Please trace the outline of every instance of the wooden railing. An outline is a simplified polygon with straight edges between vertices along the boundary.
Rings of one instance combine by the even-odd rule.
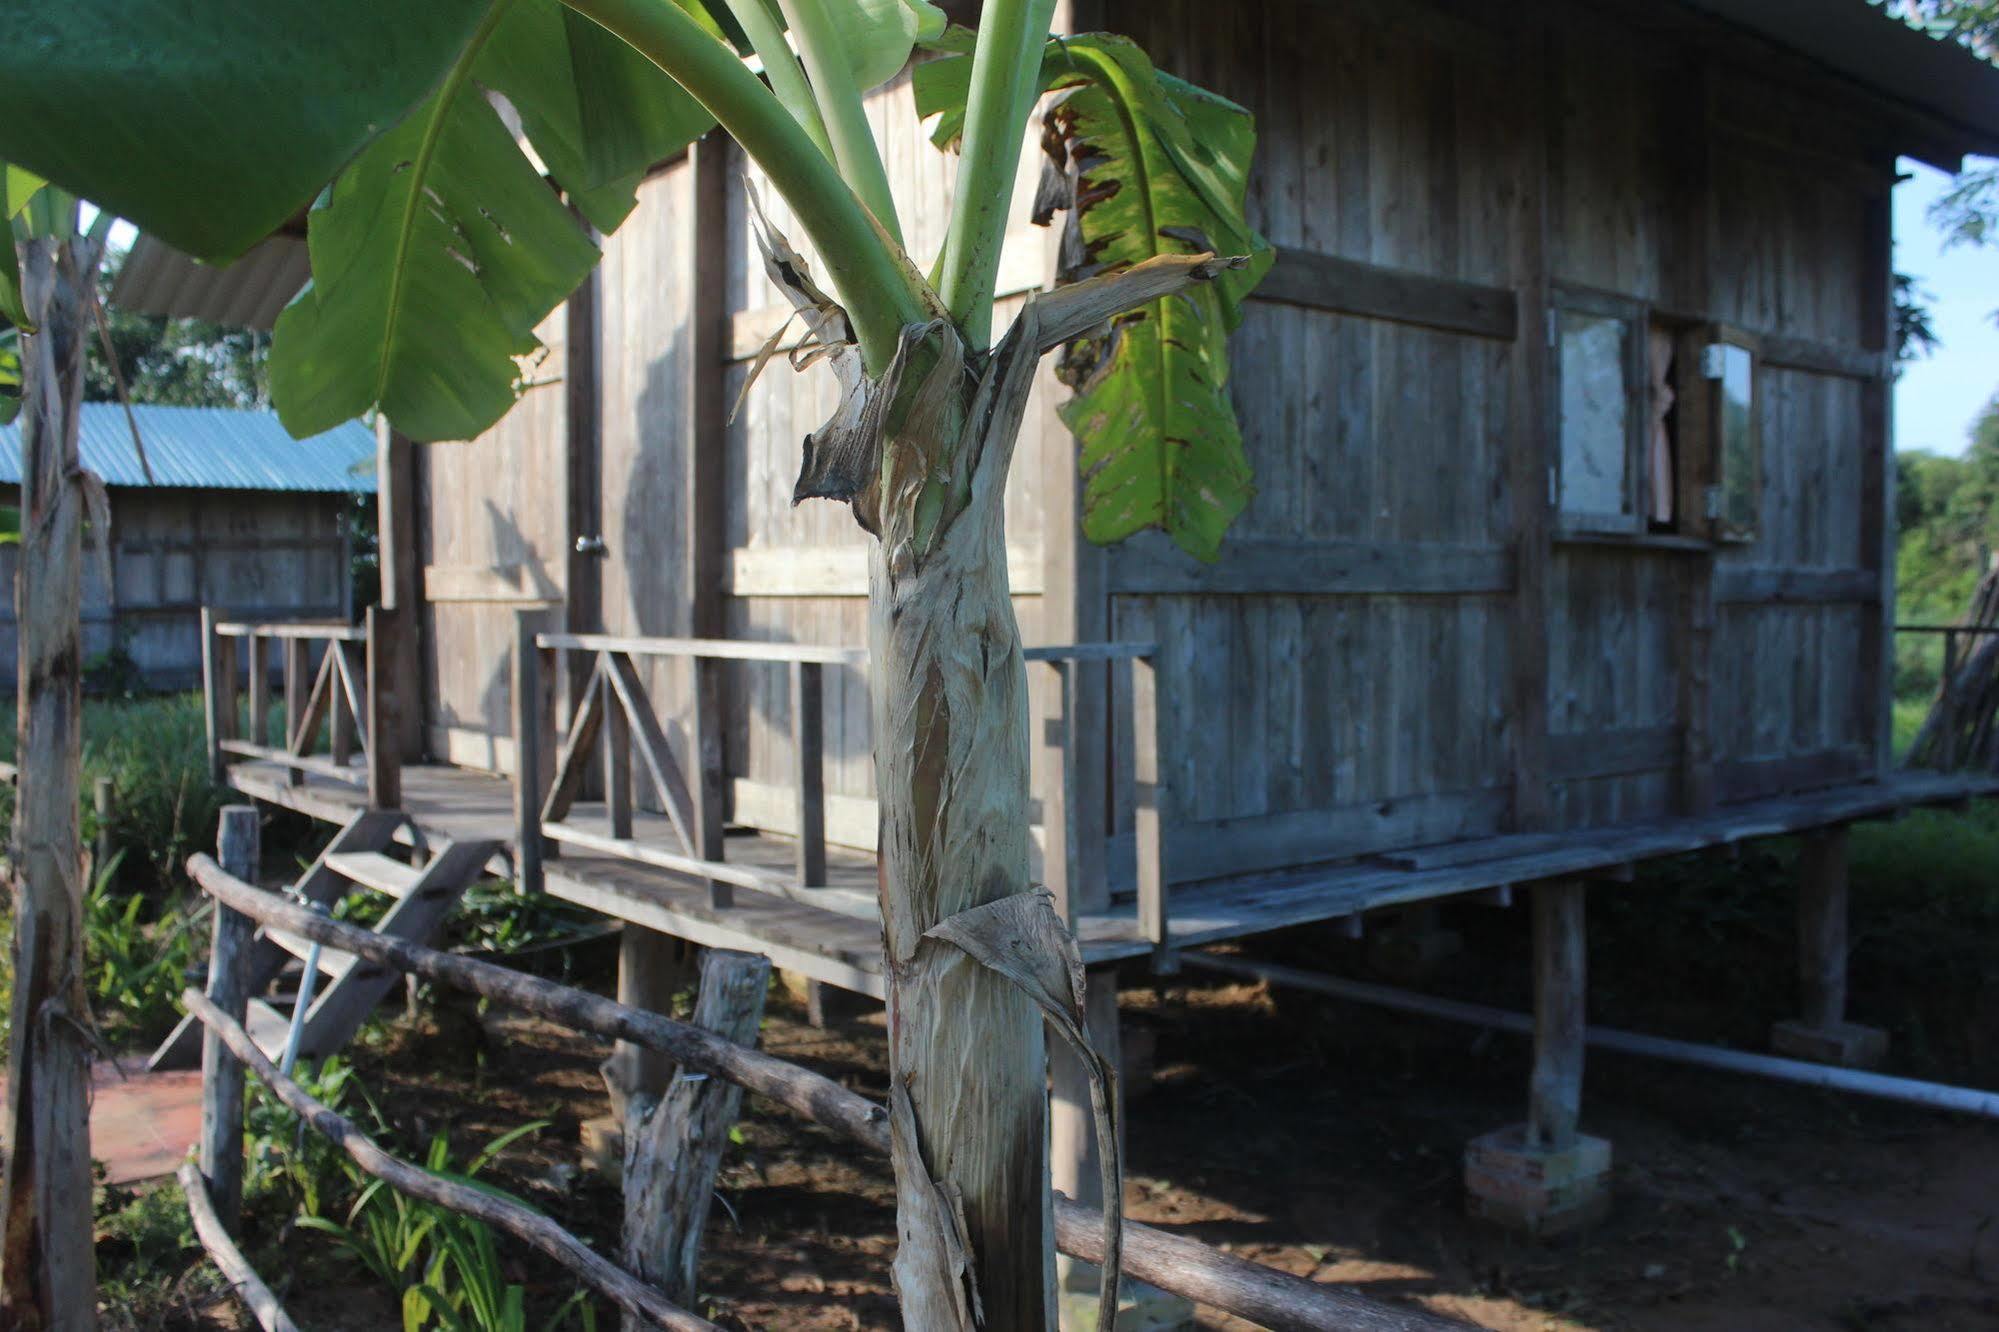
[[[300,785],[308,773],[366,787],[370,808],[389,809],[400,806],[400,756],[388,687],[393,618],[370,606],[363,625],[317,622],[241,622],[222,619],[210,607],[202,610],[204,700],[211,767],[216,781],[224,782],[231,756],[276,763],[289,769],[289,781]],[[282,687],[275,701],[270,691],[273,650],[282,653]],[[269,744],[273,706],[281,707],[280,744]]]
[[[738,887],[843,910],[842,897],[810,892],[827,884],[823,677],[827,666],[867,667],[863,649],[801,644],[537,632],[535,611],[523,611],[518,622],[514,655],[517,869],[524,890],[539,887],[543,857],[564,844],[677,872],[707,883],[711,905],[728,908]],[[791,873],[726,860],[722,835],[727,781],[722,751],[719,670],[731,661],[782,666],[789,678],[796,851]],[[1134,762],[1117,776],[1132,815],[1138,919],[1145,937],[1163,949],[1167,938],[1162,781],[1151,643],[1104,643],[1027,648],[1025,658],[1057,673],[1069,698],[1078,672],[1092,665],[1129,672]],[[1062,773],[1042,801],[1048,857],[1104,869],[1113,845],[1102,787],[1081,776],[1069,756],[1079,752],[1073,732],[1060,744]],[[683,658],[692,668],[691,761],[674,749],[637,667],[638,658]],[[634,758],[667,821],[670,839],[635,837]],[[571,817],[594,763],[600,767],[604,809],[602,828],[584,827]],[[557,694],[572,700],[558,743]],[[558,674],[582,683],[567,691],[553,687]]]

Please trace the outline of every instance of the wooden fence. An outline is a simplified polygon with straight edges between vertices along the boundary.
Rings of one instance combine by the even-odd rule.
[[[726,909],[739,889],[826,904],[808,891],[827,884],[823,677],[826,666],[867,667],[867,653],[860,649],[802,644],[537,632],[535,611],[523,611],[517,622],[513,668],[515,753],[516,873],[523,889],[538,887],[549,844],[573,845],[705,880],[712,906]],[[789,682],[796,851],[791,873],[727,861],[722,831],[726,775],[722,751],[719,670],[730,661],[786,670]],[[1133,811],[1132,866],[1140,928],[1164,958],[1168,930],[1162,772],[1153,643],[1096,643],[1029,647],[1022,653],[1031,667],[1055,673],[1064,699],[1074,698],[1080,670],[1106,666],[1127,673],[1134,762],[1113,775],[1116,800]],[[1057,746],[1061,772],[1051,775],[1041,801],[1048,858],[1064,862],[1051,881],[1077,882],[1086,863],[1101,874],[1122,840],[1112,838],[1103,778],[1080,770],[1073,756],[1092,751],[1067,732]],[[678,658],[692,668],[692,766],[675,753],[636,663],[639,658]],[[634,758],[668,821],[672,843],[635,836]],[[600,829],[584,826],[571,817],[593,764],[600,764],[605,819]],[[1061,728],[1073,732],[1075,710],[1065,706]],[[558,678],[583,682],[574,690],[552,687]]]
[[[204,704],[211,766],[217,783],[226,782],[225,766],[230,756],[276,763],[288,768],[295,785],[310,773],[366,787],[370,808],[391,810],[401,804],[400,767],[390,656],[396,649],[395,618],[378,607],[368,607],[363,625],[313,622],[240,622],[221,619],[211,607],[202,610]],[[282,652],[280,744],[269,743],[274,702],[270,689],[273,650]]]
[[[400,1192],[477,1218],[556,1259],[596,1292],[641,1320],[672,1329],[710,1329],[713,1325],[672,1303],[654,1287],[525,1206],[434,1175],[393,1157],[279,1071],[245,1033],[243,964],[256,927],[283,929],[385,966],[551,1020],[567,1029],[659,1050],[685,1070],[764,1097],[882,1157],[889,1153],[886,1110],[829,1078],[693,1025],[474,959],[436,951],[338,922],[251,886],[256,815],[245,806],[226,811],[221,863],[202,855],[189,861],[190,876],[216,901],[208,993],[188,989],[182,999],[205,1026],[200,1171],[183,1173],[199,1237],[267,1332],[292,1327],[267,1284],[252,1270],[232,1238],[239,1221],[243,1162],[243,1099],[246,1073],[254,1073],[311,1128],[338,1144],[360,1168]],[[1460,1326],[1416,1309],[1382,1305],[1355,1293],[1282,1273],[1188,1239],[1127,1221],[1123,1227],[1122,1271],[1170,1292],[1279,1330],[1356,1329],[1360,1332],[1416,1332]],[[1058,1247],[1085,1261],[1103,1260],[1103,1215],[1058,1195],[1053,1199]],[[728,1133],[723,1117],[696,1116],[710,1135]],[[641,1136],[627,1124],[628,1145]]]

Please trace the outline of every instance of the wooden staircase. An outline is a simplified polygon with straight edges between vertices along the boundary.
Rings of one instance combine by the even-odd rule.
[[[467,840],[431,848],[421,862],[399,858],[395,837],[407,820],[399,811],[358,812],[339,831],[292,888],[292,897],[330,909],[349,894],[374,891],[395,900],[374,928],[378,934],[427,944],[501,845],[495,840]],[[399,978],[395,971],[336,949],[322,948],[317,959],[318,976],[301,1032],[300,1054],[315,1057],[333,1053],[348,1042]],[[312,947],[306,939],[278,929],[260,929],[246,965],[249,1002],[246,1027],[259,1046],[274,1059],[285,1048],[292,1015],[262,997],[292,959],[307,960]],[[186,1017],[148,1060],[150,1069],[188,1068],[200,1063],[201,1025]]]

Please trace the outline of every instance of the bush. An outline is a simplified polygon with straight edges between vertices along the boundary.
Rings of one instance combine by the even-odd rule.
[[[81,794],[85,843],[94,842],[99,831],[92,797],[97,779],[110,778],[115,791],[110,836],[113,849],[124,851],[124,883],[173,888],[185,883],[183,866],[188,855],[211,846],[220,807],[227,802],[227,791],[209,780],[203,701],[197,693],[118,699],[93,699],[85,706]],[[12,728],[0,728],[0,757],[13,760],[17,737]],[[0,803],[11,823],[14,797],[11,788],[0,788]]]

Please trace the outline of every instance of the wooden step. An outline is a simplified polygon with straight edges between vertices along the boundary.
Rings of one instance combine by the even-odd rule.
[[[318,969],[325,976],[337,979],[345,975],[363,960],[354,955],[331,947],[322,947],[318,959]],[[290,932],[266,927],[263,935],[293,956],[303,961],[307,958],[313,945],[311,940]],[[314,987],[323,991],[323,986]]]
[[[290,1025],[290,1017],[261,999],[252,998],[248,1001],[245,1028],[252,1040],[269,1058],[276,1060],[280,1058],[285,1047]]]
[[[423,874],[423,870],[376,851],[338,853],[326,856],[324,860],[326,867],[355,883],[382,892],[398,899],[405,897]]]

